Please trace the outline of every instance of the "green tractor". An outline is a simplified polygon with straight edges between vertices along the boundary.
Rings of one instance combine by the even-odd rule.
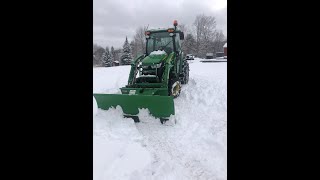
[[[140,122],[137,116],[139,109],[147,108],[152,116],[159,118],[162,123],[167,120],[168,120],[171,115],[175,115],[174,98],[178,97],[181,91],[182,84],[187,84],[189,80],[189,65],[181,49],[181,42],[184,38],[184,33],[177,29],[177,22],[175,19],[174,24],[174,28],[165,29],[149,30],[145,31],[146,39],[146,53],[136,58],[132,63],[127,86],[120,88],[122,94],[94,94],[99,109],[100,108],[106,110],[112,107],[121,106],[125,117],[132,117],[136,122]]]

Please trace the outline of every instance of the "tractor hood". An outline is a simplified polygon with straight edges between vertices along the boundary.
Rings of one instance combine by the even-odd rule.
[[[150,55],[145,57],[142,62],[142,65],[145,66],[150,66],[155,64],[159,64],[161,61],[166,59],[167,58],[167,54],[163,51],[155,51],[151,53],[150,54]]]

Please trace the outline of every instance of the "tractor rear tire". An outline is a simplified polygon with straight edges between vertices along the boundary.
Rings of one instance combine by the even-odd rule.
[[[181,84],[187,84],[189,80],[189,64],[190,63],[186,62],[185,63],[183,66],[183,76],[181,82]]]

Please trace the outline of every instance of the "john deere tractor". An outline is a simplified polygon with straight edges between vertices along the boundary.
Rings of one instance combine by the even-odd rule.
[[[139,120],[136,115],[139,113],[139,109],[145,108],[149,109],[150,114],[156,118],[160,118],[161,122],[168,120],[171,115],[175,115],[174,103],[173,99],[179,96],[182,86],[181,84],[187,84],[189,79],[189,65],[185,58],[181,48],[181,42],[184,38],[184,33],[177,29],[178,22],[175,20],[173,24],[175,28],[150,30],[145,31],[146,43],[146,52],[142,55],[136,58],[132,63],[127,86],[120,88],[122,94],[94,94],[98,107],[99,108],[107,110],[111,107],[121,106],[125,117],[132,117],[137,123]]]

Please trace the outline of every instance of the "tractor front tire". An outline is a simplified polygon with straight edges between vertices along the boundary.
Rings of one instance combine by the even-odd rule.
[[[171,80],[169,84],[169,95],[174,97],[175,98],[179,96],[181,91],[181,83],[178,78],[175,78]]]

